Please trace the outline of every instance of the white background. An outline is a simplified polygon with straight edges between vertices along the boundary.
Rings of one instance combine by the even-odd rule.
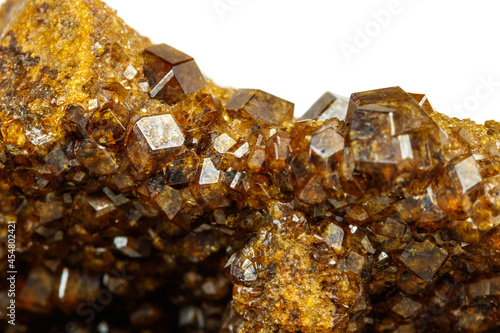
[[[366,1],[294,0],[104,0],[131,26],[157,43],[165,42],[193,56],[204,73],[218,84],[243,88],[259,88],[296,103],[295,115],[300,115],[326,90],[348,97],[352,92],[398,85],[410,92],[426,93],[437,110],[460,118],[469,117],[479,122],[489,119],[500,120],[500,2],[496,0],[487,1],[437,0],[373,0]],[[358,52],[347,58],[341,48],[347,45]],[[360,41],[360,30],[367,37]]]

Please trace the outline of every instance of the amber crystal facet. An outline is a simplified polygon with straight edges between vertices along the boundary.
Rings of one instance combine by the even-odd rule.
[[[325,92],[300,118],[300,120],[310,119],[325,120],[332,118],[336,118],[340,120],[344,120],[347,112],[348,102],[344,97],[337,96],[329,92]]]
[[[144,117],[137,121],[129,137],[126,151],[129,159],[139,173],[152,173],[159,167],[166,164],[180,154],[184,149],[184,135],[171,114],[165,114],[163,115]]]
[[[444,162],[444,155],[438,131],[438,126],[432,119],[416,102],[411,96],[398,87],[384,89],[352,94],[346,119],[349,124],[349,140],[348,145],[354,164],[353,171],[362,190],[376,194],[408,190],[417,192],[426,186],[430,177]]]
[[[164,100],[168,103],[172,103],[178,101],[181,97],[193,92],[201,90],[205,85],[205,80],[202,74],[193,58],[174,48],[165,44],[151,46],[146,48],[144,52],[144,75],[148,78],[149,84],[152,88],[150,92],[151,97]]]
[[[491,120],[482,125],[437,113],[424,94],[408,93],[396,87],[353,93],[348,100],[327,92],[299,119],[293,120],[294,104],[258,89],[224,89],[204,79],[193,58],[165,44],[153,45],[123,23],[108,7],[96,0],[8,0],[1,10],[0,71],[0,234],[5,241],[0,244],[0,331],[5,332],[225,332],[497,332],[500,328],[500,123]],[[6,310],[10,301],[7,271],[16,271],[16,326],[10,325]],[[15,251],[8,244],[15,226]]]
[[[250,119],[256,123],[264,125],[275,126],[282,126],[293,121],[293,116],[294,104],[270,94],[260,90],[246,89],[241,89],[236,92],[226,104],[226,108],[229,114],[233,117],[238,117]]]

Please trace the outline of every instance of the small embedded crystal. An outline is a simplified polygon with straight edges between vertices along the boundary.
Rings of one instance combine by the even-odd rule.
[[[106,146],[114,145],[124,140],[127,126],[131,116],[123,105],[110,103],[110,104],[104,106],[100,109],[93,113],[87,125],[87,131],[91,138],[97,143]]]
[[[133,237],[118,236],[114,238],[113,242],[117,250],[118,250],[127,256],[133,258],[137,258],[148,257],[150,254],[150,244],[147,242],[133,238]]]
[[[123,73],[123,75],[126,79],[131,80],[135,77],[138,71],[137,70],[132,64],[129,64]]]
[[[184,135],[177,125],[174,119],[169,113],[165,115],[148,117],[142,118],[137,122],[136,126],[147,141],[152,151],[157,150],[181,146],[184,141]]]
[[[282,125],[293,120],[294,104],[275,96],[260,90],[245,89],[241,89],[236,92],[226,104],[226,108],[230,114],[234,114],[235,117],[250,118],[257,122],[262,124],[275,126]]]
[[[75,154],[80,163],[90,170],[98,174],[106,175],[115,173],[118,171],[120,162],[119,156],[116,156],[113,151],[111,151],[89,140],[84,140],[76,143],[75,148]]]
[[[348,105],[348,101],[344,97],[340,97],[333,94],[329,92],[325,92],[300,118],[300,120],[311,119],[323,121],[328,119],[335,118],[340,120],[344,120],[347,112]]]
[[[214,149],[218,151],[220,153],[226,153],[235,143],[236,145],[236,141],[234,140],[229,136],[225,133],[222,134],[214,139]]]
[[[181,208],[182,203],[182,199],[179,191],[174,189],[169,186],[165,186],[158,196],[155,199],[155,200],[168,217],[168,218],[172,220]]]
[[[93,110],[97,108],[98,108],[99,104],[98,100],[97,99],[93,99],[89,101],[88,106],[88,110]]]
[[[138,84],[142,91],[144,92],[148,92],[149,90],[149,83],[147,82],[142,82]]]
[[[420,303],[416,302],[410,298],[404,296],[401,300],[392,307],[392,311],[400,316],[404,318],[409,318],[417,313],[417,312],[422,306]]]
[[[311,139],[311,150],[322,158],[326,158],[331,156],[343,150],[344,146],[344,138],[334,130],[331,128],[326,128],[313,135]]]
[[[128,158],[137,170],[142,173],[151,173],[162,164],[172,159],[183,151],[185,137],[182,131],[171,114],[165,114],[156,116],[143,117],[134,125],[132,135],[129,136],[129,143],[126,150]]]
[[[240,158],[244,156],[249,150],[249,147],[248,142],[244,142],[237,150],[235,150],[233,154],[238,158]]]
[[[342,244],[344,236],[344,230],[340,227],[333,223],[329,223],[331,224],[328,224],[324,233],[326,243],[331,246],[337,251],[340,251],[342,248]]]
[[[200,185],[213,184],[218,182],[219,180],[220,171],[215,167],[211,159],[206,157],[203,161],[203,165],[201,171],[199,182]]]
[[[346,263],[347,269],[356,274],[360,274],[362,270],[365,261],[364,257],[355,252],[350,252],[349,256],[347,257],[347,261]]]
[[[408,245],[400,256],[400,260],[409,268],[425,281],[431,281],[435,274],[448,256],[448,252],[444,249],[437,247],[428,240],[421,242],[413,242]]]

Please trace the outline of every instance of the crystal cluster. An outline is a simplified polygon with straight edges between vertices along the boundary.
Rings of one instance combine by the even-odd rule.
[[[425,95],[408,93],[397,87],[354,93],[349,100],[326,92],[300,119],[294,119],[294,104],[259,89],[224,89],[205,79],[193,58],[166,44],[154,45],[124,24],[108,7],[96,0],[9,0],[0,10],[0,83],[0,234],[4,240],[0,246],[0,325],[2,332],[226,332],[494,332],[500,328],[500,122],[491,121],[482,126],[435,112]],[[9,254],[7,244],[9,224],[16,225],[16,327],[7,323]]]

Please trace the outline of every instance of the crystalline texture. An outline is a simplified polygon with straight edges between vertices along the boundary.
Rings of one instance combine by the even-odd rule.
[[[275,96],[260,90],[244,89],[240,89],[233,95],[226,105],[228,112],[232,113],[236,116],[240,116],[243,118],[250,118],[259,123],[276,126],[278,125],[282,125],[293,120],[293,116],[294,104]]]
[[[204,185],[217,183],[219,180],[220,171],[215,167],[211,159],[206,157],[203,161],[203,165],[201,171],[199,182],[200,185]]]
[[[344,138],[334,130],[330,128],[326,128],[313,136],[311,139],[311,150],[320,156],[324,158],[329,157],[338,152],[343,150],[344,146]]]
[[[346,121],[350,123],[348,145],[354,164],[354,171],[362,189],[375,194],[401,190],[418,191],[428,183],[431,176],[444,162],[444,157],[438,127],[432,119],[415,101],[412,97],[398,87],[352,94],[350,101]]]
[[[344,232],[342,228],[337,225],[333,223],[330,223],[327,227],[325,231],[325,240],[327,244],[333,247],[336,251],[340,251],[342,247],[342,244],[344,236]]]
[[[225,153],[237,142],[234,140],[229,136],[225,133],[223,133],[223,134],[214,139],[214,149],[218,151],[220,153]]]
[[[182,146],[185,137],[170,114],[165,115],[148,117],[143,118],[137,122],[137,126],[147,141],[152,151],[156,150]]]
[[[333,94],[329,92],[325,92],[300,118],[300,120],[309,119],[315,119],[322,121],[333,118],[337,118],[340,120],[344,120],[347,112],[348,105],[348,101],[344,97],[340,97]]]
[[[201,90],[206,83],[204,78],[193,58],[174,48],[165,44],[147,47],[144,53],[144,75],[148,78],[151,89],[150,93],[151,97],[162,99],[169,103],[176,102],[184,95]]]
[[[428,239],[423,242],[413,242],[408,245],[400,257],[401,261],[421,278],[426,281],[431,281],[435,274],[448,256],[447,251],[432,244]]]
[[[470,156],[455,165],[455,169],[463,192],[467,192],[480,183],[482,179],[477,165],[475,160],[473,156]]]
[[[153,116],[141,118],[134,126],[133,133],[129,138],[130,143],[127,148],[127,153],[129,159],[139,172],[150,173],[162,164],[167,162],[183,151],[184,135],[171,114],[165,114],[163,115]]]
[[[182,204],[181,196],[179,191],[174,189],[169,186],[165,186],[162,191],[155,199],[158,204],[168,217],[169,219],[173,219],[180,209]]]
[[[425,95],[408,93],[397,87],[354,93],[348,101],[327,92],[300,121],[293,121],[293,104],[263,91],[225,89],[205,80],[191,57],[164,44],[154,46],[122,22],[113,11],[97,0],[7,0],[0,12],[1,23],[0,146],[0,231],[5,244],[0,245],[2,269],[16,271],[16,329],[26,333],[63,331],[96,332],[240,332],[495,332],[499,330],[500,262],[500,123],[491,120],[482,125],[436,113]],[[10,282],[0,283],[1,306],[8,305]],[[88,309],[96,311],[96,321],[77,317]],[[1,320],[0,332],[12,332],[13,326]]]

